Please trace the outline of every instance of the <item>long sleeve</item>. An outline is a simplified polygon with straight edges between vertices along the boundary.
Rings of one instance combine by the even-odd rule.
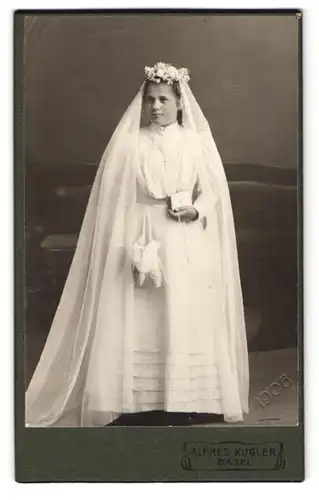
[[[200,219],[204,228],[206,227],[207,223],[207,217],[212,208],[217,202],[217,197],[213,192],[208,193],[203,190],[200,181],[198,177],[193,191],[193,206],[197,211],[199,215],[199,219]]]

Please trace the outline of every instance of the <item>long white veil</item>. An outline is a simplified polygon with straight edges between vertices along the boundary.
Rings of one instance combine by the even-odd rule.
[[[77,411],[80,419],[75,425],[87,426],[108,424],[119,414],[130,410],[133,404],[132,375],[134,284],[131,270],[130,251],[133,241],[130,219],[136,200],[136,181],[137,143],[139,135],[144,82],[118,125],[100,161],[81,228],[75,253],[57,310],[42,354],[26,393],[25,421],[28,426],[41,427],[54,425],[65,412]],[[219,348],[219,369],[225,420],[240,420],[243,413],[248,411],[248,361],[244,318],[233,217],[227,182],[221,160],[211,133],[209,125],[194,97],[188,84],[184,81],[181,85],[182,95],[183,125],[198,132],[202,147],[204,160],[201,166],[201,186],[218,196],[217,210],[224,289],[225,318],[226,332],[222,332]],[[109,407],[101,407],[98,402],[101,380],[97,371],[101,365],[107,382],[103,388]],[[217,240],[211,235],[213,244]]]

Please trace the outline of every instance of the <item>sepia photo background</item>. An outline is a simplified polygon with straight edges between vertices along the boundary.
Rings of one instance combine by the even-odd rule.
[[[298,20],[295,15],[161,15],[157,14],[111,15],[60,15],[29,16],[25,22],[24,82],[25,86],[25,157],[26,209],[25,232],[26,256],[26,294],[25,377],[28,384],[43,348],[67,274],[98,163],[114,129],[142,83],[144,67],[162,61],[189,68],[191,72],[191,87],[209,123],[224,164],[233,203],[250,354],[251,391],[251,411],[246,423],[295,424],[297,419],[297,204],[298,120]]]

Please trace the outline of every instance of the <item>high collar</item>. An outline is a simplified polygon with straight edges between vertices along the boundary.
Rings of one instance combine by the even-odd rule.
[[[153,132],[158,134],[161,135],[166,135],[169,133],[175,132],[179,130],[180,127],[177,121],[165,126],[163,126],[153,123],[151,123],[148,128]]]

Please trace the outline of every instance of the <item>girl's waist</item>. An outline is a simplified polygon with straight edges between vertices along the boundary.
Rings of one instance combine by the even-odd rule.
[[[147,195],[140,189],[138,189],[136,195],[136,202],[137,204],[146,205],[154,205],[167,206],[167,197],[163,198],[155,198]]]

